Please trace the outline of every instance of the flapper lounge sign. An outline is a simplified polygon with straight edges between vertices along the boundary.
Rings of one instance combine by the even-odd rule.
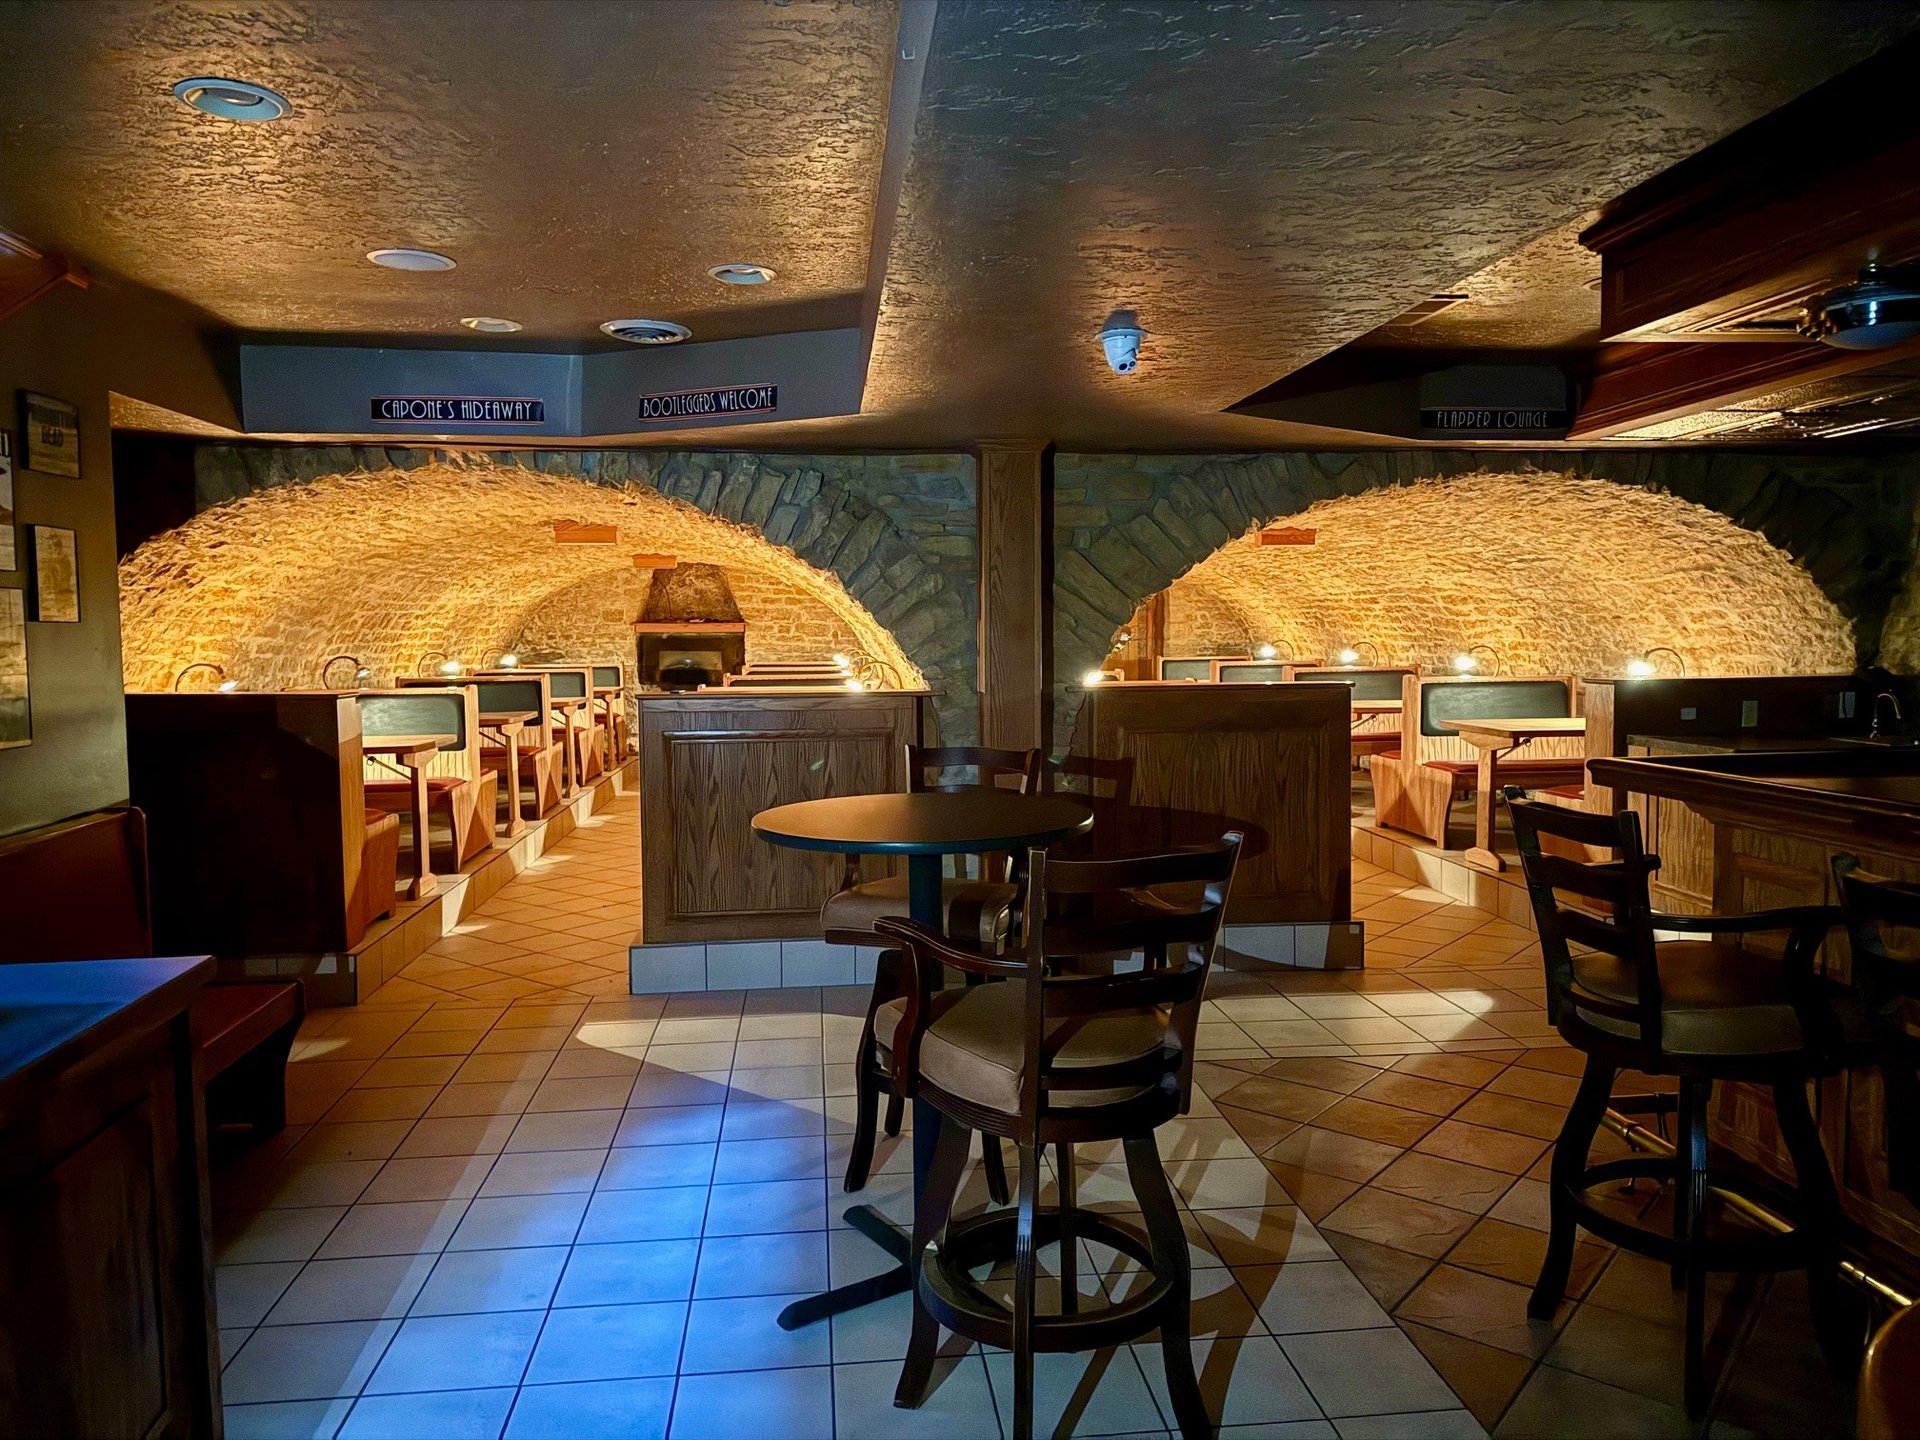
[[[463,396],[393,396],[372,398],[371,415],[374,420],[392,423],[419,424],[488,424],[529,425],[542,423],[546,420],[544,400],[535,398],[506,398]]]
[[[656,423],[690,419],[775,411],[778,403],[778,386],[769,384],[738,386],[640,396],[638,416],[641,421]]]
[[[1572,422],[1568,411],[1534,407],[1485,407],[1453,406],[1420,409],[1420,423],[1423,428],[1456,431],[1497,432],[1519,430],[1554,430],[1567,428]]]

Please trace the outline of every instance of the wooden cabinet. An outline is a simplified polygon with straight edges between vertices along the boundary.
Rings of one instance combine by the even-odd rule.
[[[830,796],[905,790],[905,747],[920,739],[926,698],[922,692],[797,693],[755,692],[639,696],[644,944],[818,936],[820,904],[839,887],[842,857],[771,846],[751,831],[752,816],[773,806]],[[871,877],[887,873],[882,861],[863,863]]]
[[[207,960],[106,960],[0,966],[0,1314],[0,1435],[164,1438],[221,1434],[217,1335],[209,1251],[204,1136],[196,1099],[187,1008],[214,968]]]

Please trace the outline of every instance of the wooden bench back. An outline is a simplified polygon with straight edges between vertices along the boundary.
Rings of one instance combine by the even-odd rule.
[[[1252,660],[1250,656],[1217,656],[1162,656],[1157,662],[1157,678],[1163,681],[1197,680],[1204,681],[1212,680],[1215,662],[1226,660]]]
[[[1342,683],[1350,686],[1353,698],[1357,700],[1396,700],[1401,699],[1404,679],[1417,673],[1410,667],[1330,667],[1300,664],[1286,666],[1283,678],[1289,682],[1314,683]]]
[[[529,674],[538,673],[549,677],[549,694],[555,700],[590,698],[593,685],[593,669],[589,666],[520,666],[517,673]]]
[[[1210,680],[1219,683],[1277,683],[1285,680],[1286,663],[1276,660],[1240,659],[1220,659],[1212,662]]]
[[[592,683],[596,689],[625,689],[626,685],[623,665],[617,664],[595,665],[591,667]]]
[[[148,957],[152,952],[146,832],[143,812],[129,806],[88,814],[0,840],[0,963]]]
[[[477,695],[473,683],[409,686],[383,691],[362,691],[356,696],[363,739],[406,735],[443,734],[451,737],[427,766],[428,776],[474,780],[481,774]],[[366,779],[390,780],[398,778],[382,757],[367,757]]]
[[[550,677],[543,673],[508,672],[477,674],[472,680],[479,714],[507,712],[529,712],[533,715],[521,732],[519,744],[523,752],[550,743],[554,726],[550,705]]]
[[[1402,681],[1401,749],[1404,760],[1415,763],[1476,760],[1479,753],[1448,726],[1449,720],[1562,717],[1574,715],[1574,678],[1568,675],[1483,678],[1407,674]],[[1552,759],[1584,756],[1584,736],[1538,738],[1523,750],[1523,759]]]

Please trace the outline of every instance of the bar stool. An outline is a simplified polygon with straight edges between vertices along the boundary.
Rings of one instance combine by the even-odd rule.
[[[947,936],[983,953],[997,954],[1005,947],[1021,890],[1013,856],[981,856],[978,878],[943,878],[942,908]],[[1037,787],[1042,757],[1037,749],[1020,751],[979,747],[924,747],[910,744],[905,748],[909,791],[954,792],[980,788],[1004,788],[1028,795]],[[880,1095],[889,1089],[889,1075],[874,1038],[874,1013],[884,1002],[906,993],[897,953],[889,950],[880,957],[855,1060],[856,1124],[843,1188],[850,1192],[863,1188],[870,1172],[876,1139]],[[828,943],[868,947],[884,943],[874,928],[883,919],[906,917],[910,909],[906,875],[865,882],[859,881],[859,857],[848,855],[840,889],[823,904],[820,922]],[[1009,1198],[1003,1161],[996,1147],[987,1144],[987,1175],[991,1196],[1001,1204]],[[884,1129],[889,1136],[900,1134],[903,1121],[903,1099],[896,1093],[888,1098]],[[968,782],[947,779],[949,770],[972,769],[978,778]]]
[[[1823,1340],[1835,1333],[1839,1211],[1837,1192],[1806,1096],[1809,1079],[1836,1072],[1865,1029],[1859,1009],[1812,970],[1813,957],[1840,913],[1831,907],[1794,907],[1736,916],[1678,916],[1652,911],[1647,880],[1660,861],[1644,851],[1638,815],[1602,815],[1526,799],[1510,786],[1505,793],[1539,932],[1546,973],[1549,1013],[1566,1042],[1587,1055],[1585,1069],[1550,1162],[1550,1244],[1528,1310],[1536,1318],[1551,1318],[1563,1298],[1578,1229],[1668,1263],[1685,1295],[1684,1395],[1689,1416],[1700,1417],[1710,1396],[1703,1360],[1706,1275],[1711,1271],[1761,1272],[1804,1267]],[[1793,1163],[1798,1195],[1790,1197],[1708,1165],[1708,1100],[1717,1079],[1769,1086],[1781,1134]],[[1678,1077],[1678,1146],[1674,1158],[1636,1157],[1589,1166],[1587,1159],[1619,1070]],[[1644,1176],[1675,1183],[1673,1233],[1666,1236],[1598,1209],[1586,1193],[1601,1183]],[[1797,1223],[1786,1233],[1709,1239],[1706,1211],[1713,1190],[1761,1202]],[[1782,931],[1790,937],[1778,961],[1720,939],[1658,941],[1656,930],[1718,936]],[[1586,863],[1542,852],[1542,835],[1614,852],[1611,862]],[[1588,902],[1580,908],[1561,903],[1561,892]]]
[[[1909,1200],[1920,1204],[1920,886],[1883,877],[1863,869],[1856,857],[1842,854],[1832,860],[1850,946],[1852,985],[1877,1032],[1876,1056],[1884,1093],[1879,1109],[1884,1117],[1888,1182]]]
[[[927,1393],[941,1327],[1014,1352],[1014,1440],[1032,1437],[1035,1353],[1107,1348],[1159,1328],[1172,1404],[1184,1438],[1212,1434],[1190,1356],[1188,1245],[1155,1143],[1154,1130],[1190,1107],[1195,1028],[1242,837],[1231,831],[1214,845],[1150,857],[1088,861],[1051,860],[1043,849],[1030,852],[1023,956],[995,957],[966,952],[908,920],[883,920],[879,931],[900,945],[909,988],[876,1012],[896,1094],[927,1100],[938,1118],[930,1165],[917,1184],[912,1249],[914,1320],[894,1403],[914,1409]],[[1015,1141],[1020,1159],[1018,1208],[951,1219],[971,1131]],[[1120,1140],[1146,1235],[1075,1203],[1071,1145]],[[1096,1240],[1143,1265],[1145,1283],[1122,1302],[1082,1310],[1078,1293],[1077,1244]],[[1141,951],[1142,969],[1092,977],[1050,971],[1045,958],[1055,948]],[[1037,1313],[1037,1248],[1055,1238],[1061,1244],[1061,1306],[1058,1314]],[[1012,1305],[997,1302],[968,1273],[1011,1252],[1015,1268]],[[1051,1145],[1061,1165],[1058,1206],[1042,1216],[1037,1199],[1041,1153]],[[1049,938],[1049,908],[1071,899],[1090,902],[1068,937]],[[941,994],[934,989],[942,964],[1004,982]],[[1141,903],[1139,895],[1165,895],[1169,886],[1194,895],[1190,903]]]

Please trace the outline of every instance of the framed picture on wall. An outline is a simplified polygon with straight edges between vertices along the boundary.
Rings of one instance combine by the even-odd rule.
[[[75,530],[31,524],[28,528],[29,535],[32,619],[38,622],[79,622],[80,616],[77,540]]]
[[[21,391],[20,396],[21,424],[23,439],[21,463],[25,469],[46,474],[78,478],[81,474],[80,455],[79,411],[76,405],[29,391]]]
[[[0,588],[0,748],[13,748],[31,744],[31,722],[24,592],[17,588]]]
[[[18,568],[16,541],[16,519],[14,509],[14,490],[10,431],[0,430],[0,572],[9,572]]]

